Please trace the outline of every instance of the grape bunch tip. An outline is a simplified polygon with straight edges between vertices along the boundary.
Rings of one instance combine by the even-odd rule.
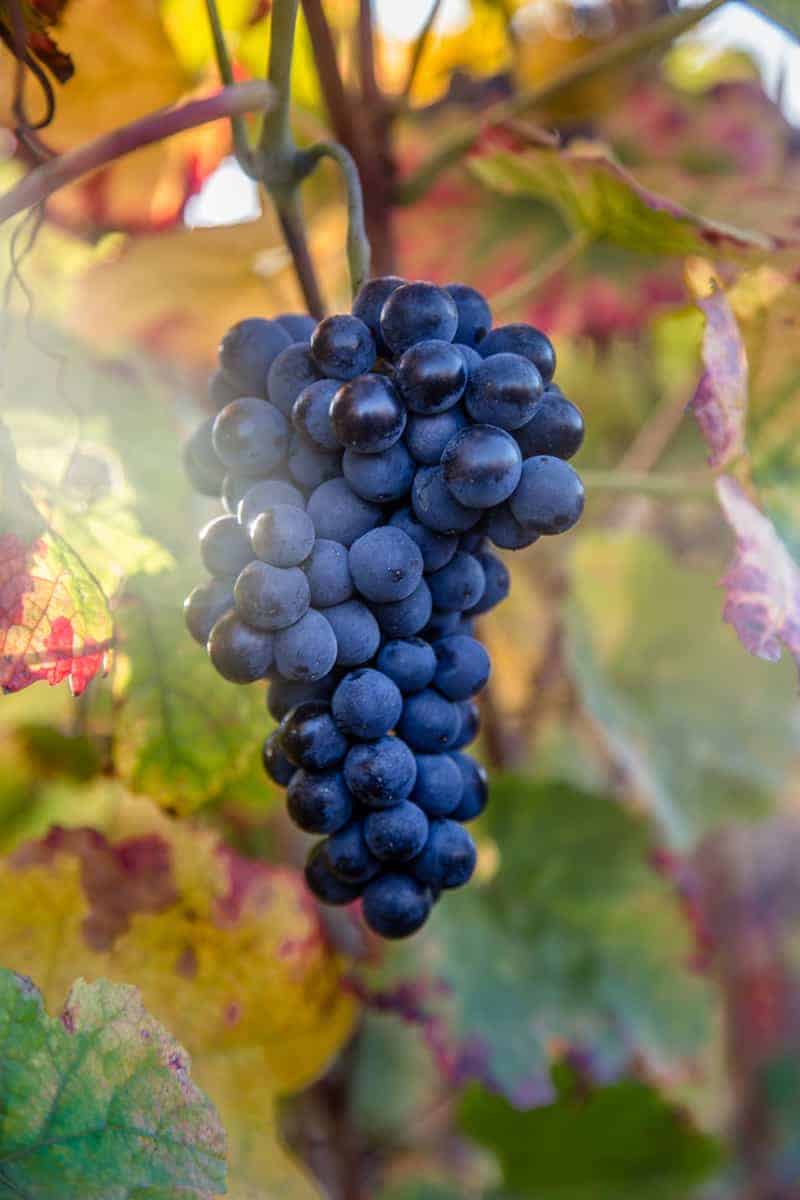
[[[492,328],[491,311],[480,293],[463,283],[442,287],[392,276],[368,281],[354,301],[352,312],[316,321],[299,313],[240,321],[223,338],[209,393],[217,410],[185,443],[184,464],[195,491],[222,499],[224,511],[200,531],[201,557],[210,577],[185,600],[186,627],[224,679],[241,684],[267,679],[267,708],[278,726],[263,744],[263,768],[287,793],[288,814],[301,830],[321,837],[309,854],[305,874],[310,891],[323,903],[342,906],[359,899],[368,928],[386,938],[404,938],[422,927],[441,893],[469,882],[477,853],[466,823],[481,815],[488,797],[486,773],[465,750],[479,732],[476,698],[490,676],[490,656],[474,634],[474,619],[502,602],[510,590],[509,570],[489,546],[514,551],[571,528],[582,514],[585,493],[569,461],[583,441],[583,418],[553,381],[557,360],[547,335],[524,323]]]

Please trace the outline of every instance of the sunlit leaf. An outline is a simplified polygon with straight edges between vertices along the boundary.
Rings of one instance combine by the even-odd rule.
[[[190,1064],[185,1052],[145,1010],[136,989],[108,983],[79,981],[71,989],[59,1017],[48,1016],[42,996],[30,980],[4,968],[0,970],[0,1040],[3,1046],[3,1064],[0,1070],[0,1186],[8,1195],[35,1196],[41,1200],[76,1196],[90,1200],[127,1200],[146,1195],[165,1200],[208,1200],[225,1187],[225,1139],[216,1112],[190,1078]]]
[[[690,1125],[685,1114],[670,1106],[654,1089],[638,1082],[623,1082],[583,1094],[566,1072],[560,1072],[559,1096],[553,1105],[524,1113],[516,1111],[503,1099],[472,1087],[461,1105],[460,1122],[465,1132],[498,1157],[502,1170],[503,1187],[489,1191],[489,1196],[565,1200],[670,1200],[683,1195],[718,1166],[720,1155],[714,1141]]]
[[[149,1011],[173,1031],[192,1056],[194,1076],[217,1106],[229,1137],[231,1193],[235,1200],[268,1200],[275,1195],[310,1200],[313,1190],[279,1144],[274,1106],[276,1095],[305,1086],[324,1068],[351,1031],[356,1006],[340,986],[342,965],[328,945],[315,907],[296,871],[250,862],[220,847],[214,838],[161,817],[152,805],[110,788],[103,820],[96,804],[93,819],[109,828],[109,837],[79,829],[55,831],[43,842],[28,844],[0,866],[0,962],[46,982],[45,999],[50,1004],[74,974],[129,982],[139,988]]]
[[[745,231],[692,214],[679,203],[644,188],[599,145],[587,143],[570,146],[567,150],[537,150],[524,155],[498,154],[471,160],[471,169],[489,188],[510,194],[530,196],[554,204],[572,228],[595,238],[608,240],[636,253],[683,256],[693,254],[756,258],[779,248],[777,240],[765,232]]]
[[[377,1001],[421,1026],[441,1071],[454,1084],[476,1077],[523,1109],[551,1102],[550,1059],[559,1046],[581,1052],[594,1079],[610,1079],[630,1066],[633,1055],[658,1070],[698,1051],[706,1035],[707,997],[701,982],[688,974],[688,939],[673,899],[647,864],[647,834],[643,823],[622,811],[611,799],[554,782],[534,783],[519,776],[495,779],[487,826],[499,851],[498,871],[490,883],[479,883],[447,897],[432,916],[428,932],[386,964]]]
[[[733,310],[724,292],[718,289],[709,296],[698,298],[697,302],[705,316],[706,322],[702,353],[705,368],[692,402],[693,411],[710,450],[708,461],[712,468],[724,467],[744,452],[748,388],[748,369],[746,353]]]
[[[732,624],[743,645],[751,654],[771,662],[778,662],[786,648],[800,668],[800,568],[791,556],[771,522],[753,503],[733,477],[722,477],[717,482],[717,492],[724,515],[736,538],[736,554],[722,582],[727,594],[723,618]]]
[[[158,0],[130,0],[111,23],[103,0],[70,0],[58,28],[59,47],[74,61],[75,73],[71,80],[58,90],[55,117],[42,136],[54,150],[63,151],[185,97],[197,84],[178,59],[163,27]],[[48,210],[61,220],[81,228],[161,229],[176,222],[186,201],[225,153],[231,140],[226,122],[217,122],[138,151],[93,174],[86,180],[62,190],[49,202]],[[12,122],[14,71],[0,68],[0,120]],[[0,46],[0,63],[6,69],[11,54]],[[40,116],[41,101],[31,111],[32,120]]]

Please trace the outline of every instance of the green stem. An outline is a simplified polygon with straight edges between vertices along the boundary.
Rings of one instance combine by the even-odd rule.
[[[216,0],[206,0],[206,8],[213,41],[216,60],[222,82],[226,87],[234,84],[234,75],[217,6]],[[231,117],[232,134],[237,161],[248,176],[253,177],[253,157],[246,126],[243,116],[235,115]]]
[[[595,469],[587,469],[579,471],[587,491],[612,491],[681,497],[700,497],[713,499],[713,480],[709,478],[697,479],[661,474],[652,474],[644,472]]]
[[[271,158],[284,159],[290,168],[289,175],[290,182],[294,174],[293,161],[296,151],[290,125],[291,95],[291,76],[298,5],[298,0],[275,0],[272,9],[268,79],[275,91],[275,106],[264,118],[258,148]]]
[[[582,57],[555,79],[537,88],[520,92],[515,98],[491,106],[484,115],[490,124],[500,123],[557,100],[563,93],[603,71],[620,68],[675,39],[721,6],[727,0],[708,0],[705,4],[671,14],[600,47]],[[477,122],[471,117],[469,124],[450,135],[428,159],[400,185],[396,197],[397,204],[408,205],[421,199],[435,182],[442,171],[462,159],[476,145],[485,122]]]
[[[322,158],[329,158],[336,162],[341,171],[347,192],[348,230],[347,235],[347,254],[353,297],[369,276],[371,253],[370,243],[366,232],[363,195],[358,168],[352,156],[344,146],[334,142],[317,143],[304,152],[303,157],[307,159],[310,171]]]
[[[399,94],[399,99],[405,100],[410,96],[423,55],[428,43],[433,27],[442,4],[442,0],[433,0],[423,25],[415,41],[412,51],[407,76]]]

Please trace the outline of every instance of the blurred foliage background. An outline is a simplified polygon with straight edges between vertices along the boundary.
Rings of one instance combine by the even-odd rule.
[[[507,1200],[791,1200],[800,1196],[800,841],[796,659],[800,658],[800,321],[800,140],[786,116],[788,90],[722,36],[736,6],[724,5],[708,25],[660,0],[465,0],[413,14],[386,0],[372,26],[377,92],[371,94],[356,32],[372,17],[369,2],[308,0],[300,16],[292,79],[295,134],[305,144],[329,128],[352,149],[363,175],[376,272],[474,284],[488,295],[497,319],[532,321],[555,339],[562,387],[584,411],[589,435],[577,461],[589,498],[580,528],[512,557],[513,595],[482,623],[495,668],[483,705],[480,753],[492,772],[493,802],[481,823],[478,880],[439,909],[424,934],[397,949],[374,946],[352,914],[320,914],[300,881],[304,849],[260,769],[259,747],[270,726],[261,688],[236,689],[216,677],[182,627],[181,600],[201,572],[194,531],[215,512],[183,480],[179,447],[208,407],[204,386],[222,333],[239,318],[302,309],[304,300],[268,199],[237,166],[221,120],[125,156],[0,225],[5,280],[0,375],[0,679],[0,964],[31,976],[53,1011],[78,976],[136,984],[148,1008],[193,1055],[193,1076],[218,1108],[228,1139],[228,1193],[238,1199]],[[62,153],[157,108],[214,92],[219,82],[203,0],[68,0],[20,5],[0,2],[0,175],[7,190],[47,152]],[[329,310],[349,307],[344,206],[336,171],[324,165],[303,188],[308,241]],[[220,0],[236,80],[263,76],[271,33],[270,0]],[[787,55],[800,27],[792,0],[762,5],[780,24]],[[21,12],[29,50],[22,108],[13,51]],[[55,97],[52,120],[34,132],[47,104],[40,69]]]

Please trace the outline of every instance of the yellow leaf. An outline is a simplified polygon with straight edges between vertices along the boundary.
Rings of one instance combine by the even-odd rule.
[[[133,984],[140,989],[145,1007],[174,1033],[192,1056],[194,1078],[218,1106],[230,1143],[231,1196],[236,1200],[311,1199],[316,1191],[279,1143],[274,1104],[277,1095],[307,1086],[325,1067],[352,1031],[356,1005],[341,987],[342,962],[327,943],[315,906],[296,871],[246,860],[220,847],[211,834],[171,821],[145,800],[132,797],[115,785],[102,783],[91,811],[110,836],[83,829],[54,829],[43,842],[29,843],[0,864],[0,963],[35,979],[49,1005],[54,1005],[77,975]]]

